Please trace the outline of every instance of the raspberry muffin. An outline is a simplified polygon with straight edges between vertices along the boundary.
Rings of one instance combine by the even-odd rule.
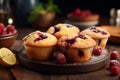
[[[89,60],[92,54],[93,47],[97,44],[96,43],[90,36],[79,33],[80,34],[72,34],[63,36],[58,40],[58,44],[63,52],[64,52],[68,60],[76,62],[85,61]]]
[[[58,24],[57,24],[53,26],[52,26],[46,31],[49,33],[54,35],[59,39],[61,36],[74,33],[79,33],[80,32],[79,28],[73,25],[65,23],[60,23]]]
[[[90,36],[96,41],[98,46],[100,46],[103,50],[106,46],[107,41],[110,36],[110,33],[104,29],[103,29],[99,27],[92,26],[92,27],[86,29],[81,32],[81,33],[86,34]]]
[[[49,59],[52,55],[54,49],[57,43],[57,38],[54,36],[48,33],[43,32],[39,31],[34,31],[36,32],[33,32],[26,36],[22,39],[24,45],[28,58],[36,60],[45,60]]]

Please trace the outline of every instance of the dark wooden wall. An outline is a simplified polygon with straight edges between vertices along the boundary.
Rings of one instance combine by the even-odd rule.
[[[113,8],[118,8],[116,9],[120,8],[120,0],[54,0],[55,3],[58,4],[61,11],[61,14],[58,15],[62,16],[66,16],[67,13],[72,11],[76,8],[85,9],[89,9],[94,12],[96,12],[102,15],[108,16],[109,14],[110,9]],[[15,0],[10,0],[14,6],[14,4],[17,4],[14,2],[18,2]],[[45,2],[48,0],[34,0],[37,1],[41,2]],[[23,0],[18,0],[21,1],[25,1]]]
[[[120,1],[118,0],[55,0],[55,4],[56,2],[59,6],[62,12],[62,16],[64,16],[69,12],[75,9],[76,8],[86,9],[90,9],[91,11],[96,12],[102,15],[109,16],[109,12],[111,8],[120,8]]]

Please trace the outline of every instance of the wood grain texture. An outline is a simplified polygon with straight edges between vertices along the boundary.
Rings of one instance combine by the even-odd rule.
[[[8,67],[0,66],[0,80],[120,80],[120,77],[118,76],[112,76],[110,71],[109,68],[109,63],[103,68],[102,69],[89,72],[85,73],[69,74],[64,74],[66,73],[60,74],[50,74],[42,73],[35,71],[29,70],[31,69],[26,68],[19,64],[19,62],[16,62],[18,63],[14,66]],[[114,50],[116,50],[120,52],[120,46],[118,45],[113,45],[109,44],[108,43],[107,48],[110,52],[109,53]],[[120,62],[120,59],[118,59],[119,60]],[[95,67],[90,67],[93,68]],[[73,68],[72,70],[74,70]]]
[[[17,80],[49,80],[49,76],[35,72],[25,69],[24,68],[19,66],[20,65],[15,65],[17,66],[12,67],[11,71],[14,75]]]

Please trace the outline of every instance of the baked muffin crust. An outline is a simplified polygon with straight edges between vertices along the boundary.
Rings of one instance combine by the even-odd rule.
[[[106,38],[110,36],[109,32],[99,27],[92,26],[92,27],[86,29],[82,31],[81,32],[81,33],[86,34],[90,36],[94,39],[101,39]]]
[[[61,36],[73,33],[79,33],[80,31],[81,30],[77,27],[73,25],[65,23],[60,23],[58,24],[57,24],[53,26],[52,26],[46,31],[49,33],[54,35],[58,38],[62,37]]]
[[[36,32],[33,32],[30,34],[26,36],[22,39],[24,45],[34,47],[45,47],[49,46],[56,45],[57,42],[57,38],[54,36],[48,33],[43,32],[39,31],[34,31]]]
[[[65,47],[76,48],[80,49],[78,48],[88,48],[96,45],[96,43],[90,36],[79,33],[80,34],[73,34],[64,36],[59,39],[58,44],[59,45]]]

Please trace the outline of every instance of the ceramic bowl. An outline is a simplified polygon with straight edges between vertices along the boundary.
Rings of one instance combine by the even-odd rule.
[[[95,26],[99,24],[99,16],[100,18],[99,14],[94,14],[87,16],[82,17],[84,16],[80,17],[82,16],[71,16],[69,13],[67,16],[67,20],[64,21],[67,23],[69,23],[79,27],[81,30],[88,28],[92,26]]]
[[[13,44],[14,44],[18,35],[18,31],[16,29],[14,33],[13,33],[2,35],[0,35],[0,49],[2,47],[11,48]]]

